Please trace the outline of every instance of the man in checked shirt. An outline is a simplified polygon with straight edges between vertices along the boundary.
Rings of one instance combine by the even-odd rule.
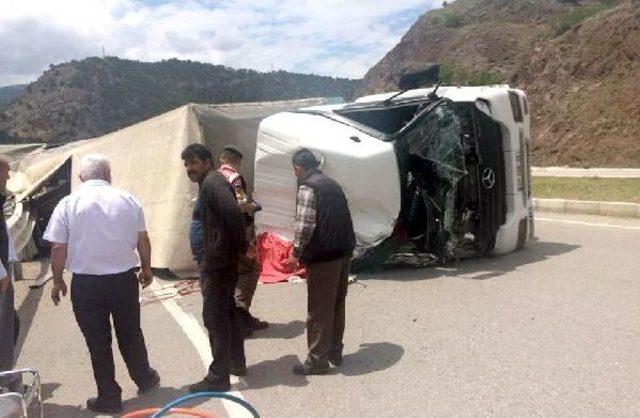
[[[301,261],[307,268],[308,300],[307,336],[309,352],[304,364],[294,366],[293,373],[301,375],[321,374],[329,371],[329,363],[338,367],[342,362],[343,340],[345,325],[345,302],[347,291],[350,260],[355,246],[355,234],[347,201],[341,186],[317,168],[319,164],[312,152],[307,149],[299,149],[292,157],[293,169],[298,181],[296,221],[294,244],[294,250],[289,260],[289,265],[296,265]]]

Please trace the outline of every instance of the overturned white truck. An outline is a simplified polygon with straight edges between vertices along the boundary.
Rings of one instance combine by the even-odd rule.
[[[291,155],[297,149],[305,147],[314,151],[321,160],[321,169],[342,185],[348,199],[357,236],[356,260],[365,263],[378,261],[391,251],[410,246],[412,252],[431,254],[438,260],[488,254],[504,254],[524,246],[533,236],[534,224],[531,194],[531,139],[529,106],[525,92],[505,86],[485,87],[444,87],[437,89],[420,89],[361,97],[353,103],[318,106],[279,113],[264,119],[259,126],[254,172],[254,197],[265,207],[256,219],[259,232],[272,231],[288,239],[293,239],[295,211],[295,179],[292,172]]]

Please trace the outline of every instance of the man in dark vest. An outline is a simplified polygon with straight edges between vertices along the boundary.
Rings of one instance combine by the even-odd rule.
[[[14,367],[15,353],[15,345],[19,331],[19,322],[17,314],[14,308],[14,292],[12,280],[12,272],[10,266],[11,262],[17,261],[17,257],[11,241],[3,211],[0,212],[0,258],[3,268],[6,272],[0,278],[0,372],[10,370]],[[8,160],[0,156],[0,209],[2,209],[6,200],[6,184],[10,176],[9,175],[10,168]],[[8,386],[10,390],[15,390],[19,388],[20,382],[16,380],[10,382],[6,381],[0,382],[0,386]]]
[[[318,169],[319,163],[311,151],[302,149],[294,153],[292,160],[294,171],[298,181],[296,220],[294,250],[289,262],[293,265],[302,262],[307,268],[308,301],[307,336],[309,351],[306,361],[302,364],[294,366],[293,373],[301,375],[321,374],[329,371],[329,363],[338,366],[342,363],[343,339],[345,324],[345,302],[347,291],[350,261],[355,245],[355,235],[350,212],[344,192],[338,184]]]

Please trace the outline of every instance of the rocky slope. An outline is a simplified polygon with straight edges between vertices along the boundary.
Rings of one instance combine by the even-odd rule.
[[[532,102],[536,165],[619,166],[640,166],[640,76],[638,54],[640,46],[640,3],[636,0],[604,1],[536,0],[458,0],[443,8],[429,12],[419,18],[397,46],[367,73],[357,90],[356,95],[395,90],[400,76],[430,63],[440,63],[444,69],[441,73],[446,83],[475,84],[504,82],[527,90]]]
[[[527,63],[515,75],[516,83],[523,86],[529,93],[532,99],[536,157],[549,165],[559,164],[603,166],[640,166],[640,4],[626,3],[584,23],[534,50]]]

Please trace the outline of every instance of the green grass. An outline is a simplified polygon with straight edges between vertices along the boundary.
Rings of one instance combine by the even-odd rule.
[[[444,25],[445,26],[451,28],[457,28],[461,27],[465,24],[464,23],[461,16],[458,14],[454,12],[446,12],[442,14],[442,21]]]
[[[477,71],[471,70],[461,66],[448,62],[441,63],[440,72],[440,78],[443,85],[452,85],[475,86],[500,84],[504,81],[501,75],[487,70]]]
[[[588,19],[595,16],[601,12],[616,6],[618,4],[616,0],[611,0],[600,4],[588,6],[581,6],[566,14],[558,23],[556,27],[556,35],[560,35],[564,33]]]
[[[533,177],[533,196],[537,198],[561,198],[575,200],[610,201],[640,203],[640,179],[620,179],[598,178],[569,178],[547,177]]]

